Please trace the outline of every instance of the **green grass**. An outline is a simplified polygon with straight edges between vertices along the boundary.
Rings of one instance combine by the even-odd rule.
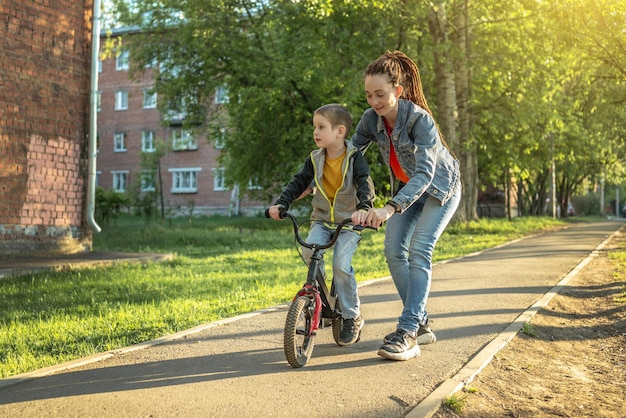
[[[523,324],[521,331],[526,335],[533,338],[537,338],[538,336],[537,332],[533,325],[528,322],[527,322]]]
[[[623,244],[622,246],[614,251],[609,252],[608,257],[612,262],[614,267],[614,279],[619,282],[623,282],[626,281],[626,244]],[[615,301],[619,303],[626,304],[626,286],[622,286],[622,292],[615,297]]]
[[[445,398],[445,400],[441,402],[445,407],[457,414],[461,413],[467,402],[467,395],[462,395],[458,392]]]
[[[287,302],[302,285],[306,270],[296,250],[291,225],[262,218],[199,218],[190,223],[184,219],[146,225],[143,221],[128,217],[119,219],[94,237],[94,250],[175,253],[173,261],[145,265],[126,264],[88,269],[48,272],[1,279],[0,288],[0,377],[7,377],[78,358],[138,343],[183,330],[204,323]],[[537,231],[562,226],[563,222],[547,218],[524,218],[509,222],[502,220],[484,220],[461,225],[451,225],[441,239],[435,254],[435,261],[445,260],[498,245]],[[365,231],[354,261],[358,280],[362,281],[388,275],[383,253],[383,231]]]

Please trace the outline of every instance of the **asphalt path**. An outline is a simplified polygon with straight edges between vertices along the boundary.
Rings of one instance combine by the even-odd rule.
[[[318,332],[312,357],[305,367],[293,370],[287,363],[283,354],[282,335],[287,309],[285,305],[205,325],[161,339],[22,375],[0,380],[0,417],[248,417],[290,417],[299,415],[313,417],[380,417],[427,416],[433,411],[422,403],[447,384],[474,360],[493,356],[493,342],[525,313],[595,252],[611,235],[625,225],[619,220],[575,224],[568,228],[523,239],[486,251],[435,265],[428,309],[433,329],[439,339],[435,344],[423,346],[419,357],[403,362],[387,361],[376,354],[384,335],[394,330],[401,304],[390,277],[373,280],[359,288],[365,325],[360,343],[340,348],[334,343],[330,327]]]

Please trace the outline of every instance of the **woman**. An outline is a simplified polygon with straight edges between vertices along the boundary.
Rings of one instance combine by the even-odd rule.
[[[371,108],[365,111],[352,138],[352,143],[363,152],[374,142],[382,153],[383,159],[390,169],[393,196],[384,207],[370,209],[362,224],[379,228],[386,220],[385,255],[390,272],[403,304],[396,331],[386,336],[378,352],[380,356],[394,360],[406,360],[420,355],[419,344],[433,343],[437,339],[428,324],[426,305],[431,283],[433,251],[436,243],[458,207],[461,195],[459,164],[445,142],[433,118],[424,95],[418,69],[415,63],[400,51],[387,52],[366,67],[364,82],[367,100]]]

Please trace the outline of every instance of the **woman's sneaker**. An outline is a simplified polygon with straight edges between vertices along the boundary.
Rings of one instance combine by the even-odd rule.
[[[419,345],[424,345],[431,344],[436,342],[436,337],[429,326],[428,321],[424,324],[420,324],[417,335],[417,341]]]
[[[353,318],[343,319],[342,326],[339,337],[338,345],[346,345],[354,343],[358,341],[360,337],[361,330],[364,324],[364,320],[360,314],[357,318]]]
[[[417,334],[417,343],[420,345],[424,345],[431,344],[436,342],[436,337],[429,326],[428,321],[424,324],[420,324]],[[393,331],[395,332],[389,334],[384,337],[384,344],[398,331]]]
[[[402,329],[397,329],[394,333],[386,337],[386,341],[379,349],[377,354],[388,359],[402,361],[407,360],[420,355],[420,349],[417,340],[417,335],[412,335],[408,332]]]

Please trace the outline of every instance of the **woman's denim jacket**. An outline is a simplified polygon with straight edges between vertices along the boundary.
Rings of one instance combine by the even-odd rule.
[[[441,140],[434,120],[424,109],[409,101],[401,99],[398,102],[398,114],[391,138],[399,163],[409,178],[408,182],[402,185],[389,202],[399,212],[403,212],[425,193],[437,198],[443,206],[459,189],[460,181],[459,161],[454,157]],[[389,167],[390,140],[384,124],[383,118],[377,115],[372,108],[365,110],[351,141],[363,154],[373,141],[377,144],[388,167]],[[392,173],[392,190],[394,190],[394,177]]]

